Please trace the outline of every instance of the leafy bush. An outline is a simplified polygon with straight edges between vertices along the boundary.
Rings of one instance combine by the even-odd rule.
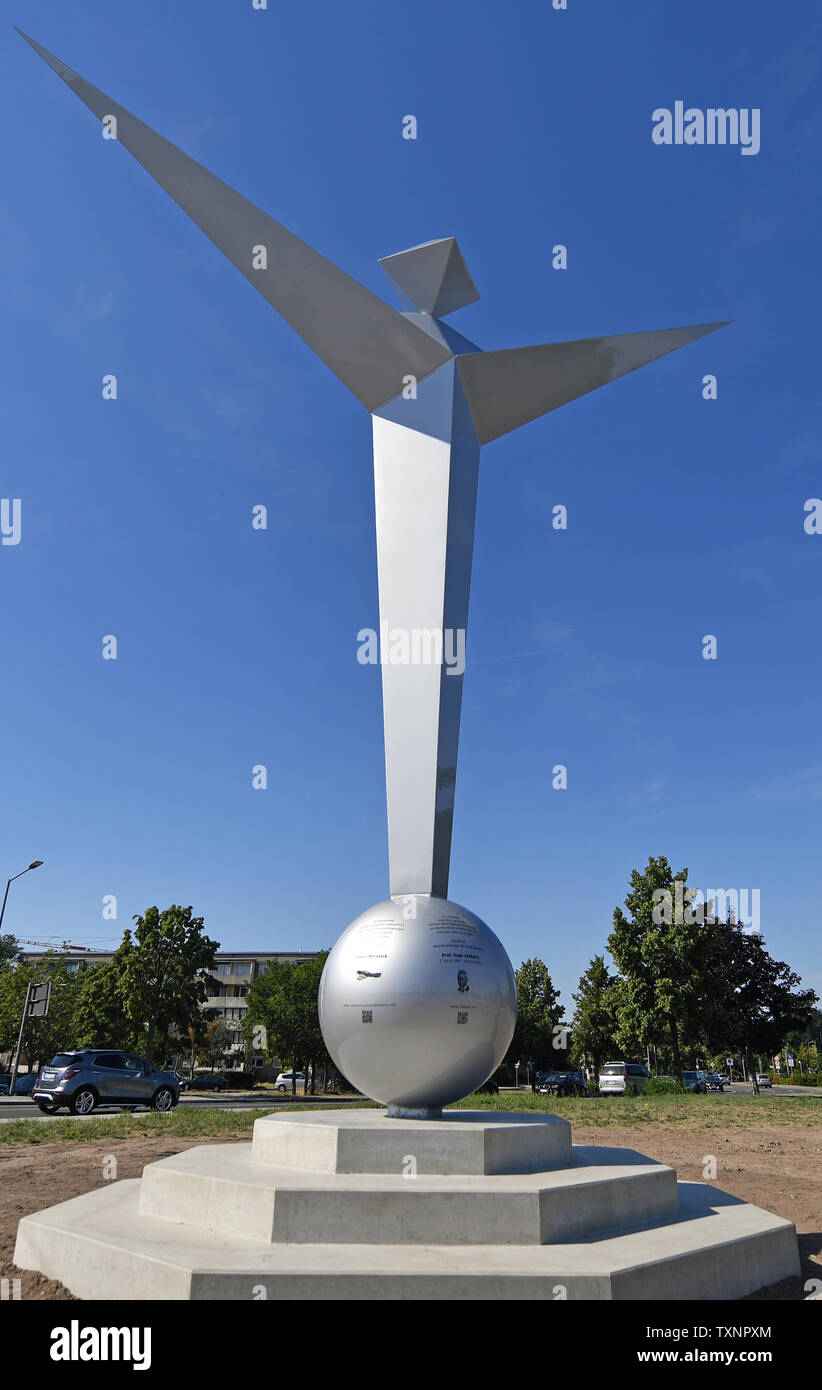
[[[256,1085],[259,1079],[256,1072],[248,1072],[240,1070],[225,1070],[222,1074],[229,1083],[232,1088],[243,1089],[250,1089]]]
[[[650,1095],[675,1095],[684,1093],[685,1089],[682,1083],[671,1077],[658,1076],[650,1077],[646,1085],[645,1094]]]

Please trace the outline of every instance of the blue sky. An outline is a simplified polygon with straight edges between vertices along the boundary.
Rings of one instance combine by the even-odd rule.
[[[698,887],[759,888],[765,941],[820,991],[820,538],[804,534],[804,501],[822,493],[817,344],[822,18],[809,7],[569,0],[564,13],[540,3],[331,3],[252,10],[251,0],[150,0],[121,5],[17,0],[0,35],[0,82],[4,112],[2,496],[23,498],[22,542],[0,548],[3,749],[0,879],[40,857],[46,866],[12,886],[4,931],[112,946],[145,905],[190,902],[226,949],[310,949],[329,945],[352,918],[388,892],[379,669],[356,663],[356,631],[378,623],[369,418],[361,407],[84,108],[12,30],[14,23],[393,304],[378,258],[434,237],[456,235],[483,298],[449,322],[489,349],[728,318],[734,325],[485,448],[482,459],[450,892],[497,930],[514,960],[545,958],[567,1002],[591,956],[602,949],[632,868],[665,853]],[[685,105],[760,108],[762,149],[658,147],[650,139],[653,109]],[[116,372],[119,400],[101,400],[101,377]],[[251,507],[268,506],[268,531],[251,530]],[[118,636],[118,661],[101,660],[102,636]],[[551,269],[553,244],[568,245],[568,270]],[[568,506],[568,532],[551,529],[554,504]],[[701,399],[703,374],[717,374],[718,400]],[[251,768],[268,766],[268,791],[251,789]],[[103,895],[117,895],[118,921],[102,920]],[[568,766],[568,790],[551,789],[554,764]],[[717,635],[718,660],[702,660],[703,635]],[[418,141],[401,139],[405,114],[418,117]]]

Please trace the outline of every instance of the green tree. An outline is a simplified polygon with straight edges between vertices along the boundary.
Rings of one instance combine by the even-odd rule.
[[[169,1033],[172,1029],[178,1036],[186,1036],[188,1027],[196,1021],[213,985],[211,977],[216,965],[218,943],[205,936],[203,918],[192,917],[192,908],[173,905],[161,912],[154,906],[134,918],[136,925],[133,933],[126,929],[123,943],[115,954],[121,974],[122,997],[127,1020],[145,1036],[144,1050],[151,1059],[166,1047]]]
[[[700,1032],[707,975],[707,955],[715,926],[700,920],[699,914],[692,906],[693,890],[687,889],[687,868],[674,874],[666,857],[650,858],[644,872],[633,870],[625,903],[627,913],[616,907],[608,947],[622,978],[618,997],[620,1031],[647,1039],[668,1035],[674,1074],[678,1077],[682,1068],[682,1043]]]
[[[786,1041],[784,1049],[785,1053],[791,1051],[795,1057],[796,1063],[796,1073],[800,1075],[807,1074],[818,1075],[820,1064],[819,1052],[815,1043],[792,1044]]]
[[[577,993],[572,995],[576,1006],[572,1027],[575,1056],[584,1055],[597,1074],[603,1063],[615,1055],[616,1039],[618,1031],[616,977],[611,976],[602,955],[595,955],[580,979]]]
[[[28,984],[35,980],[35,971],[31,966],[19,965],[13,968],[9,967],[0,972],[0,1051],[8,1051],[14,1049],[17,1044]]]
[[[218,1017],[214,1009],[200,1010],[197,1017],[190,1022],[185,1030],[184,1043],[187,1049],[188,1062],[190,1075],[194,1075],[198,1055],[207,1041],[211,1027]],[[181,1034],[181,1043],[183,1039]]]
[[[18,943],[13,935],[9,934],[0,936],[0,971],[13,965],[20,955]]]
[[[305,1070],[307,1086],[310,1074],[312,1091],[317,1068],[326,1066],[329,1059],[319,1026],[318,1005],[319,982],[328,952],[321,952],[314,959],[294,964],[276,961],[269,964],[253,982],[248,993],[248,1007],[244,1029],[246,1040],[252,1042],[264,1028],[264,1050],[269,1060],[276,1058],[290,1066],[293,1074],[300,1069]],[[292,1094],[296,1094],[296,1075],[292,1075]]]
[[[126,1007],[126,986],[123,954],[118,950],[110,961],[79,969],[77,977],[77,986],[74,997],[74,1016],[71,1032],[74,1045],[81,1047],[98,1045],[134,1049],[143,1042],[141,1030],[132,1020]]]
[[[202,1041],[197,1047],[197,1054],[199,1058],[209,1069],[213,1073],[215,1069],[224,1066],[233,1048],[234,1029],[228,1022],[221,1018],[215,1018],[206,1024]]]
[[[21,962],[0,972],[0,1050],[14,1050],[17,1045],[28,985],[50,982],[52,986],[48,1013],[45,1017],[29,1018],[25,1024],[20,1058],[30,1071],[35,1064],[40,1065],[56,1053],[75,1044],[72,1032],[77,988],[77,977],[68,971],[66,959],[58,953],[46,953],[35,961]]]
[[[780,1052],[786,1036],[800,1036],[811,1027],[818,998],[812,989],[799,990],[801,980],[785,962],[776,960],[767,952],[762,934],[746,932],[742,926],[730,919],[715,925],[709,958],[704,1027],[713,1050],[724,1048],[744,1055],[749,1072],[754,1054],[771,1055]]]
[[[525,960],[515,973],[517,988],[517,1019],[514,1034],[505,1061],[508,1065],[517,1062],[530,1063],[535,1069],[549,1069],[567,1057],[567,1039],[563,1030],[559,1028],[564,1011],[559,1002],[560,992],[554,988],[548,968],[540,958]]]
[[[318,1001],[320,980],[328,953],[324,951],[313,958],[299,963],[295,968],[294,984],[301,1021],[299,1046],[308,1090],[314,1094],[317,1072],[320,1067],[325,1071],[330,1060],[319,1025]]]
[[[649,1030],[647,1023],[635,1003],[635,996],[628,981],[618,975],[613,982],[611,996],[614,1012],[615,1024],[614,1041],[615,1045],[614,1058],[637,1059],[644,1057],[648,1041],[652,1042],[661,1034]],[[658,1026],[660,1031],[665,1027],[662,1020]]]
[[[822,1010],[814,1008],[807,1023],[802,1027],[791,1030],[784,1040],[787,1047],[794,1052],[806,1045],[815,1045],[817,1049],[822,1048]]]

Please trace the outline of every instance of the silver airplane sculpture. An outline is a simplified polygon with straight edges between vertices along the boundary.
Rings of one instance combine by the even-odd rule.
[[[420,894],[447,900],[463,674],[442,658],[443,642],[467,629],[480,447],[724,325],[714,323],[485,352],[444,323],[442,318],[480,298],[453,236],[387,256],[380,262],[400,291],[406,311],[395,310],[19,30],[33,48],[285,320],[373,416],[380,628],[392,648],[393,633],[428,643],[429,660],[409,661],[399,639],[396,659],[381,653],[391,895]]]

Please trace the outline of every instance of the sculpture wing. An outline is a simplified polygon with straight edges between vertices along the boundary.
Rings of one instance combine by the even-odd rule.
[[[457,356],[458,366],[480,441],[483,445],[724,325],[713,323],[706,324]]]
[[[401,393],[404,375],[413,374],[419,381],[452,357],[450,351],[129,112],[110,99],[25,34],[17,30],[100,120],[112,114],[117,120],[117,139],[182,209],[194,221],[370,412]],[[267,269],[253,269],[252,258],[254,246],[266,247]]]

